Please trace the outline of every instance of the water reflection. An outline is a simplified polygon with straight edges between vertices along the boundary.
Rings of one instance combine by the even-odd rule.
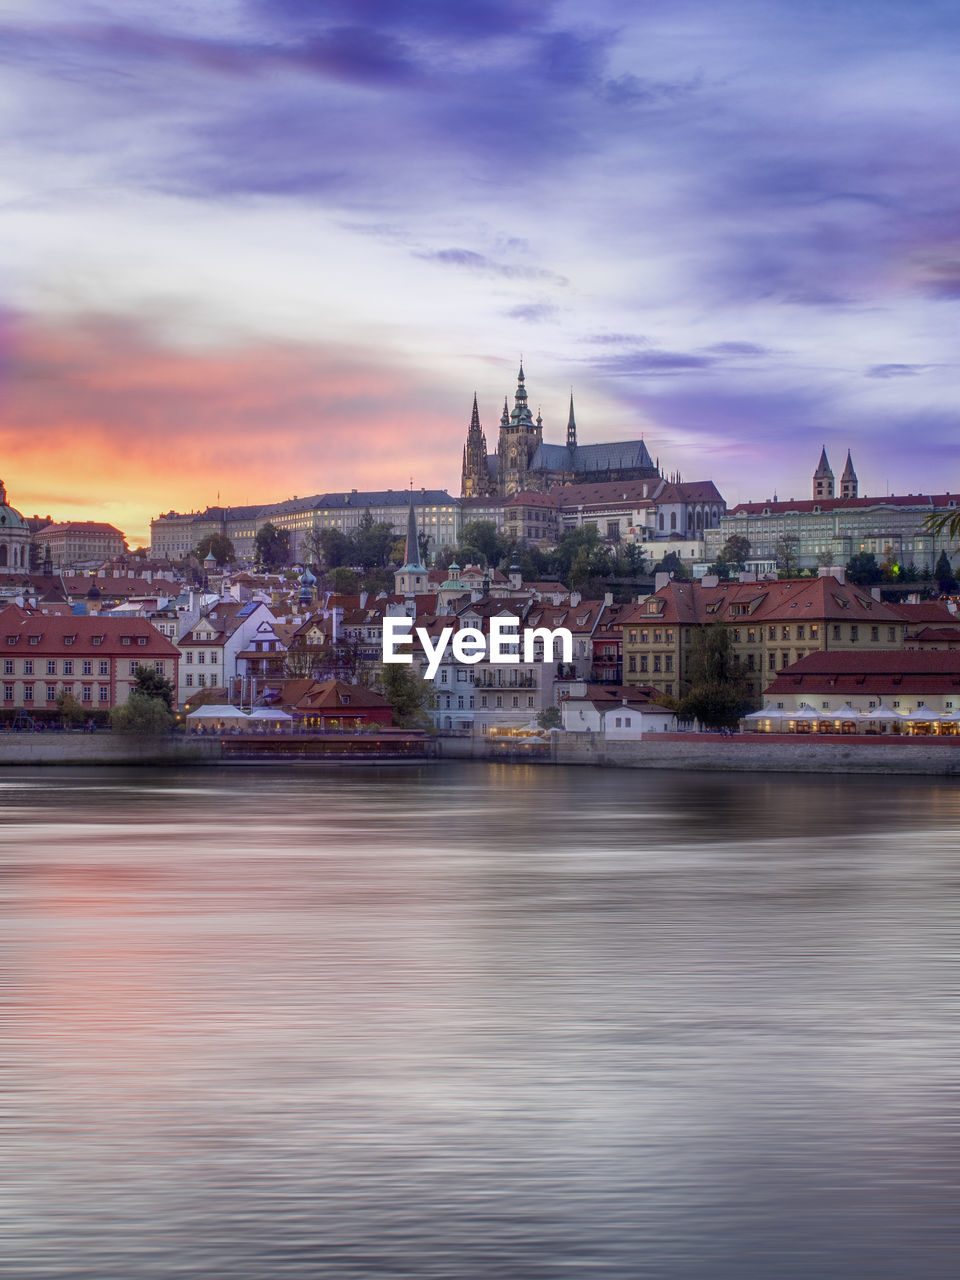
[[[947,959],[958,865],[959,795],[948,782],[464,766],[373,771],[6,772],[0,780],[0,871],[10,1105],[5,1148],[15,1169],[10,1239],[13,1276],[462,1277],[940,1277],[954,1274],[955,1076]]]

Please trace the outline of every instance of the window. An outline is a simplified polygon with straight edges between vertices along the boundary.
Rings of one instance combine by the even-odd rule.
[[[812,640],[817,640],[819,637],[819,624],[812,624],[810,630],[810,635]]]
[[[24,675],[33,675],[33,660],[24,660]]]
[[[657,629],[654,633],[654,643],[658,644],[663,643],[663,632]]]
[[[206,683],[206,675],[202,673],[197,676],[197,683],[199,687],[205,687]]]
[[[154,663],[154,669],[158,675],[165,675],[165,662],[161,660]]]
[[[519,708],[519,696],[513,695],[511,704],[513,708]]]
[[[768,626],[768,640],[775,641],[776,639],[776,626]]]
[[[879,639],[879,626],[871,626],[871,641],[876,643]]]
[[[186,664],[191,665],[193,664],[193,651],[186,651],[185,656],[185,660]]]
[[[101,645],[104,637],[101,635],[96,635],[91,637],[91,641],[92,645],[97,646]]]
[[[799,624],[797,627],[797,640],[805,640],[805,628],[804,624]]]
[[[82,665],[82,675],[88,676],[92,674],[92,662],[89,660],[83,660]]]
[[[4,684],[4,697],[5,701],[12,701],[14,694],[14,686],[11,684]]]
[[[481,708],[486,708],[488,704],[486,695],[482,695],[480,700],[480,704]]]
[[[56,684],[46,684],[46,699],[49,703],[55,701],[56,697]]]
[[[661,655],[657,654],[658,655],[654,655],[653,664],[653,672],[661,672]]]
[[[535,701],[533,695],[527,697],[527,704],[528,708],[533,708]]]
[[[147,637],[143,636],[137,636],[137,642],[138,646],[147,646]]]
[[[859,637],[859,629],[857,625],[852,625],[850,629],[850,637],[852,642],[858,641]]]
[[[666,672],[672,672],[673,668],[673,656],[668,654],[669,655],[665,655],[664,668]]]
[[[448,671],[445,667],[441,669],[440,675],[441,683],[446,684],[448,681]]]
[[[646,654],[640,656],[640,672],[645,674],[648,670],[648,658]]]
[[[92,699],[92,690],[90,685],[84,685],[82,689],[82,696],[81,700],[84,702],[90,702]]]
[[[130,676],[136,676],[137,670],[139,664],[134,660],[129,662],[129,672],[128,672]]]
[[[33,702],[33,685],[25,685],[23,694],[24,702]]]
[[[495,704],[497,708],[502,708],[503,704],[502,695],[497,695],[496,697]]]
[[[99,661],[99,673],[101,676],[105,676],[109,675],[109,661]]]
[[[205,651],[200,650],[197,655],[197,663],[201,665],[205,663],[206,659],[206,655]]]
[[[781,639],[786,641],[790,641],[790,630],[788,626],[782,626],[781,631]]]
[[[643,628],[640,632],[640,642],[645,644],[649,642],[649,631]]]
[[[841,637],[841,629],[839,625],[833,625],[833,639],[838,641]]]
[[[636,657],[635,655],[629,655],[628,660],[628,671],[635,674],[637,670]]]
[[[109,698],[109,687],[101,685],[98,691],[98,697],[100,702],[107,702]]]
[[[56,664],[56,660],[47,660],[47,675],[55,675],[57,669]]]
[[[129,636],[122,636],[121,639],[121,644],[124,646],[130,646],[133,639]]]
[[[185,677],[185,687],[193,687],[193,673],[187,673]]]
[[[781,667],[784,668],[788,666],[790,661],[789,652],[781,652]]]
[[[5,659],[3,666],[4,674],[9,675],[14,674],[14,663],[12,659]]]
[[[35,646],[39,644],[40,639],[40,635],[30,635],[29,638],[29,644]]]
[[[891,626],[892,627],[888,627],[888,642],[894,642],[896,638],[895,632],[895,628]]]
[[[73,676],[73,660],[64,660],[63,667],[63,674],[66,676]]]
[[[771,652],[768,656],[768,667],[770,671],[775,671],[776,667],[776,655]]]

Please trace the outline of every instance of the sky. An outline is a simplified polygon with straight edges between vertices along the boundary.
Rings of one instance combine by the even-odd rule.
[[[113,0],[0,0],[0,476],[23,513],[110,521],[141,543],[153,515],[351,488],[459,487],[461,454],[475,390],[490,448],[522,354],[531,408],[542,410],[546,439],[562,443],[572,388],[581,443],[643,437],[666,471],[715,481],[728,502],[807,495],[822,444],[838,477],[850,447],[864,493],[960,490],[960,181],[960,7],[952,0],[601,0],[535,3],[531,0]]]

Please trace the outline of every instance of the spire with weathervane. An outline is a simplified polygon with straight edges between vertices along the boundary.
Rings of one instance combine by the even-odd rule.
[[[823,445],[819,462],[813,477],[813,499],[833,499],[835,491],[835,478],[827,458],[824,445]]]
[[[395,589],[397,594],[409,598],[426,590],[428,582],[428,573],[422,562],[419,540],[416,514],[414,505],[412,479],[405,546],[405,562],[395,573]]]
[[[841,499],[854,499],[858,497],[858,479],[852,463],[851,451],[848,451],[845,467],[841,477]]]
[[[568,449],[575,449],[577,446],[577,431],[574,412],[574,403],[572,389],[570,396],[569,414],[567,428],[567,437],[566,442]]]
[[[461,497],[482,497],[489,496],[492,489],[486,439],[480,423],[477,396],[475,391],[469,428],[463,454],[461,486]]]

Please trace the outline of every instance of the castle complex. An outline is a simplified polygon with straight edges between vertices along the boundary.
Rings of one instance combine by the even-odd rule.
[[[643,440],[583,445],[578,444],[572,393],[565,444],[544,443],[541,413],[534,420],[529,406],[522,363],[519,370],[514,407],[510,412],[506,398],[500,420],[498,445],[495,453],[488,453],[486,438],[481,426],[476,393],[463,454],[461,496],[466,498],[507,497],[523,492],[545,492],[564,484],[662,478],[659,468],[652,460]]]

